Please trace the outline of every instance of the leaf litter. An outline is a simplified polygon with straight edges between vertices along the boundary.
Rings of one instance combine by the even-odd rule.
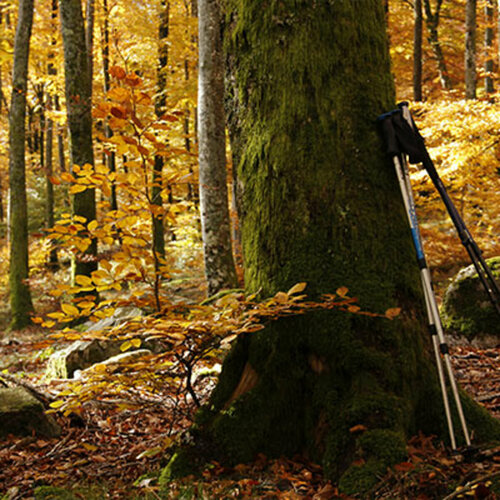
[[[35,488],[40,485],[65,486],[104,484],[106,489],[101,498],[161,498],[157,483],[157,474],[168,462],[170,445],[180,433],[191,425],[196,406],[188,395],[179,394],[165,400],[165,404],[151,404],[135,409],[120,410],[102,401],[87,402],[83,416],[66,418],[54,413],[63,430],[60,438],[46,439],[34,436],[22,437],[11,436],[0,442],[0,492],[12,500],[31,497]],[[478,452],[471,456],[453,454],[430,436],[419,435],[409,440],[407,460],[391,468],[366,498],[431,500],[440,498],[448,500],[456,498],[495,499],[500,497],[495,492],[500,484],[500,447]],[[302,457],[271,459],[260,454],[254,462],[229,468],[215,462],[208,464],[200,477],[189,477],[171,483],[168,498],[263,498],[329,500],[357,498],[344,495],[323,476],[321,467]],[[452,348],[452,359],[457,379],[461,386],[496,417],[500,418],[500,348],[484,349],[463,346]],[[214,383],[214,377],[205,377],[198,380],[195,389],[200,402],[206,401]],[[0,345],[0,356],[15,348],[27,354],[29,347],[17,343]],[[26,367],[19,361],[15,366],[15,370],[32,370],[40,360],[27,356]]]

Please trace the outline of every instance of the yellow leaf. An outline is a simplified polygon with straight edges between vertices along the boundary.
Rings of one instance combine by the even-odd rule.
[[[132,339],[131,342],[132,346],[136,348],[139,348],[141,344],[141,339]]]
[[[68,315],[74,316],[79,314],[79,312],[78,308],[70,304],[64,303],[61,306],[62,311]]]
[[[61,172],[61,178],[63,181],[70,182],[74,182],[77,180],[71,174],[67,172],[63,172],[62,174]],[[70,216],[68,215],[70,214],[63,214],[63,216],[66,215]]]
[[[283,292],[279,292],[274,296],[274,300],[278,303],[283,303],[287,302],[289,298],[287,294]]]
[[[56,400],[58,401],[51,402],[49,406],[56,409],[62,407],[64,405],[64,401],[60,400]]]
[[[123,104],[129,101],[130,101],[130,93],[127,89],[120,87],[115,87],[108,91],[107,94],[108,99],[116,101]]]
[[[124,352],[130,349],[132,346],[133,345],[131,341],[126,341],[120,346],[120,350],[123,352]]]
[[[88,225],[88,229],[89,231],[93,231],[98,227],[98,223],[97,220],[92,220]]]
[[[76,284],[80,285],[85,287],[92,286],[92,280],[90,277],[83,275],[77,275],[76,277],[75,275],[75,280]]]
[[[302,292],[305,288],[306,288],[307,284],[306,282],[301,282],[296,284],[286,293],[289,295],[291,295]]]
[[[346,296],[349,290],[347,289],[349,288],[342,286],[344,287],[341,287],[336,290],[336,294],[342,297]]]
[[[88,187],[85,185],[80,184],[76,184],[72,186],[71,186],[69,190],[70,193],[73,194],[79,193],[85,191]]]

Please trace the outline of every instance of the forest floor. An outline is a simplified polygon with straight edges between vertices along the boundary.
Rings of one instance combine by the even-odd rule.
[[[11,500],[31,498],[36,486],[46,485],[70,487],[75,497],[87,500],[106,498],[189,499],[255,498],[306,499],[321,500],[350,498],[339,493],[335,485],[324,478],[320,467],[301,457],[290,459],[270,459],[260,455],[254,462],[229,468],[216,463],[209,464],[199,478],[190,477],[173,483],[167,497],[157,489],[157,472],[166,464],[168,443],[191,424],[195,408],[190,398],[181,398],[174,409],[167,405],[154,404],[135,410],[117,410],[101,403],[87,403],[83,419],[67,418],[54,414],[63,430],[60,438],[48,439],[33,437],[10,437],[0,443],[0,499]],[[430,436],[416,436],[409,441],[407,460],[388,471],[366,498],[423,500],[463,498],[499,498],[491,490],[500,486],[500,447],[471,454],[453,454]],[[458,382],[496,417],[500,419],[500,348],[484,349],[468,347],[453,347],[452,358]],[[5,369],[11,374],[22,375],[50,393],[51,385],[44,385],[40,376],[46,364],[47,352],[38,350],[41,331],[34,327],[13,336],[0,337],[0,372]],[[214,378],[206,377],[199,380],[195,389],[200,400],[205,401],[213,387]]]

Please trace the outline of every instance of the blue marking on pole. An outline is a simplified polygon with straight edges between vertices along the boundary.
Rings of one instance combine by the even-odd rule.
[[[414,241],[414,245],[416,250],[418,260],[425,260],[425,256],[421,245],[420,242],[417,229],[413,226],[411,229],[412,236]]]

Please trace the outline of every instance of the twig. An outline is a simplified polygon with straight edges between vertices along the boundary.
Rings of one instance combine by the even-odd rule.
[[[477,484],[490,480],[500,475],[500,471],[487,475],[469,482],[460,489],[445,497],[443,500],[450,500],[462,495],[468,491],[472,490]]]

